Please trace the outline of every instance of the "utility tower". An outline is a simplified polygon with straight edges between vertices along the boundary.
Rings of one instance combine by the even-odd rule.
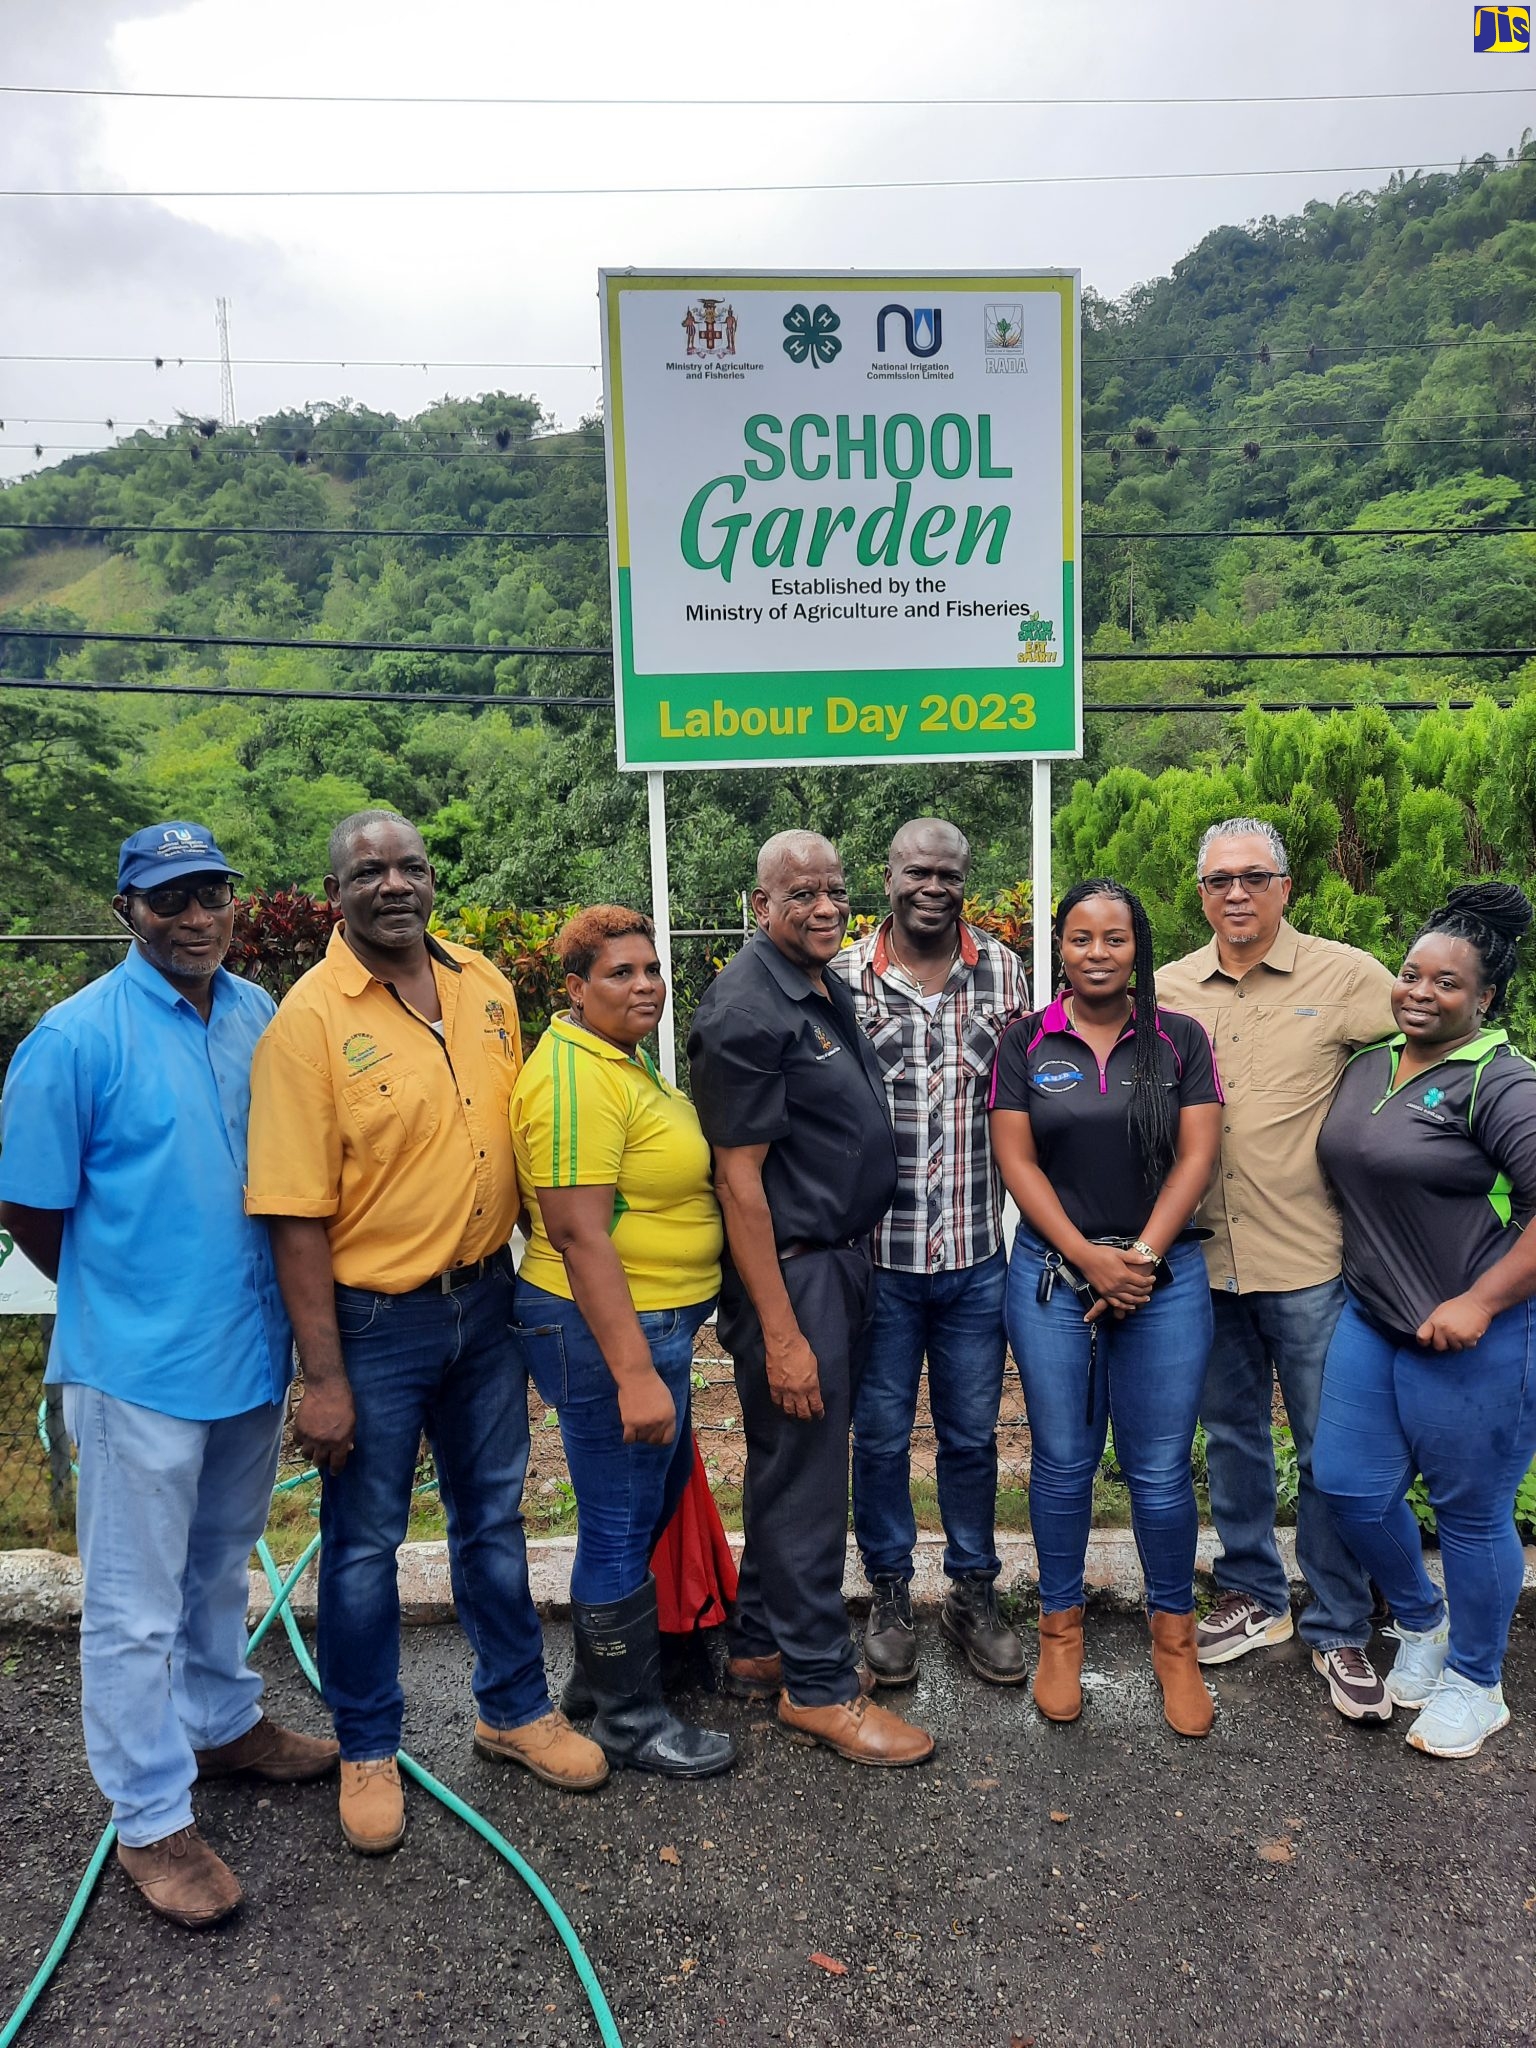
[[[216,301],[220,362],[220,406],[221,426],[232,429],[237,423],[237,417],[229,338],[229,300],[221,295]]]

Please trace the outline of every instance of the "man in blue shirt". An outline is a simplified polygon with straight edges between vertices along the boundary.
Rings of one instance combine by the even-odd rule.
[[[118,967],[48,1013],[15,1053],[0,1102],[0,1222],[59,1289],[47,1381],[64,1386],[64,1415],[79,1452],[78,1534],[84,1579],[81,1643],[83,1720],[91,1773],[113,1805],[119,1860],[154,1910],[184,1927],[211,1925],[240,1903],[240,1884],[193,1825],[192,1782],[244,1773],[282,1782],[317,1777],[333,1766],[338,1747],[282,1728],[261,1713],[262,1682],[244,1661],[248,1555],[264,1528],[279,1452],[293,1347],[264,1224],[243,1214],[252,1050],[275,1008],[268,994],[222,969],[234,923],[234,871],[204,827],[175,822],[147,828],[123,842],[114,910],[135,941]]]

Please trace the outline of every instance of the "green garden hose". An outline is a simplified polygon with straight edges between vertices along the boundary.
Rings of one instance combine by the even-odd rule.
[[[528,1888],[555,1929],[572,1962],[598,2028],[604,2048],[623,2048],[622,2040],[594,1968],[564,1910],[530,1864],[479,1813],[402,1751],[397,1758],[403,1771],[450,1812],[480,1836],[513,1870]],[[63,1958],[118,1835],[110,1824],[101,1836],[64,1919],[42,1963],[0,2034],[0,2048],[11,2048],[32,2009]],[[320,1549],[321,1539],[317,1533],[285,1576],[281,1573],[263,1536],[256,1545],[257,1555],[272,1590],[272,1602],[249,1639],[247,1655],[253,1653],[275,1620],[280,1617],[299,1668],[317,1692],[320,1688],[319,1675],[288,1605],[294,1589]],[[312,1469],[277,1484],[274,1497],[318,1476]],[[39,1406],[38,1434],[47,1446],[45,1409]]]

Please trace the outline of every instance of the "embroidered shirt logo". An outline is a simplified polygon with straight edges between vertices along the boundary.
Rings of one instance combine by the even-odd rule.
[[[375,1038],[370,1033],[353,1033],[344,1040],[342,1048],[343,1059],[349,1071],[355,1075],[365,1072],[393,1055],[380,1048]]]
[[[812,1022],[810,1029],[818,1049],[814,1056],[817,1062],[825,1061],[841,1050],[840,1046],[835,1042],[820,1024]]]
[[[1050,1093],[1065,1092],[1077,1086],[1084,1078],[1082,1069],[1074,1062],[1068,1059],[1053,1059],[1041,1063],[1030,1077],[1032,1084],[1041,1091]]]
[[[1444,1099],[1444,1090],[1438,1087],[1428,1088],[1421,1099],[1423,1107],[1427,1109],[1435,1109]]]

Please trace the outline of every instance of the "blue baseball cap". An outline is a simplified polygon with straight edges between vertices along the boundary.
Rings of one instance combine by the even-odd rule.
[[[193,874],[225,874],[240,880],[244,875],[227,861],[207,828],[182,820],[147,827],[125,839],[120,848],[117,890],[151,889]]]

